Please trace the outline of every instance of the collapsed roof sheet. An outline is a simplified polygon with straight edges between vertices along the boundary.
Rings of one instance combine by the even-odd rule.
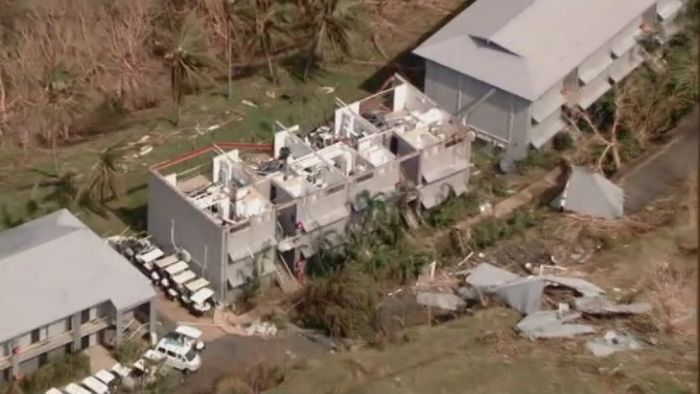
[[[553,203],[555,207],[581,214],[610,219],[618,218],[623,216],[623,206],[624,194],[622,189],[601,175],[587,168],[583,167],[572,166],[570,175],[562,194],[555,199]]]

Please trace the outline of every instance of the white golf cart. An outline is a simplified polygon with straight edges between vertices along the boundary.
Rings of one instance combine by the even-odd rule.
[[[185,284],[185,289],[182,293],[180,298],[184,306],[189,306],[191,303],[190,297],[194,294],[199,290],[208,286],[210,283],[207,279],[203,278],[199,278]]]
[[[110,391],[107,385],[106,385],[94,377],[90,376],[82,380],[81,384],[88,389],[94,393],[99,394],[110,394]]]
[[[95,373],[94,377],[104,384],[108,386],[111,390],[116,388],[117,384],[117,377],[112,373],[108,371],[103,369]]]
[[[74,383],[70,383],[62,390],[68,394],[93,394],[88,390]]]
[[[167,290],[168,293],[173,299],[178,298],[185,292],[184,286],[185,284],[195,279],[197,274],[190,270],[186,270],[181,272],[174,276],[170,280],[170,286]]]
[[[185,325],[180,325],[175,328],[175,330],[167,334],[165,337],[177,342],[182,343],[191,347],[195,350],[201,352],[205,348],[205,344],[202,340],[202,332],[199,330],[193,327]]]
[[[213,290],[205,287],[199,290],[190,297],[190,303],[189,307],[192,314],[196,316],[202,316],[208,312],[213,309],[213,300],[212,298],[215,294]]]
[[[154,284],[159,285],[164,275],[164,270],[169,267],[179,262],[178,256],[174,255],[168,256],[155,261],[153,264],[153,269],[150,276]]]

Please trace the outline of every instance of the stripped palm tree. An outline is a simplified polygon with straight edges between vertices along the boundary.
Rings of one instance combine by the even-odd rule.
[[[180,119],[181,105],[187,90],[198,87],[208,79],[203,71],[206,68],[214,68],[218,66],[216,61],[209,53],[205,35],[200,20],[193,14],[189,14],[184,20],[178,33],[172,40],[169,51],[165,54],[165,59],[170,68],[171,78],[171,91],[176,107],[175,119],[173,123],[177,125]]]
[[[293,18],[293,14],[295,10],[293,4],[284,2],[277,2],[269,0],[244,0],[237,5],[234,9],[240,19],[246,26],[250,33],[250,38],[247,44],[248,49],[263,54],[266,60],[271,79],[277,84],[278,78],[273,60],[273,49],[280,43],[288,40]]]
[[[304,72],[304,78],[307,78],[312,65],[318,56],[323,53],[324,47],[329,44],[334,51],[347,55],[351,53],[351,47],[349,41],[350,34],[357,30],[360,26],[360,3],[356,0],[307,0],[300,2],[311,28],[312,36]]]
[[[103,203],[110,198],[115,198],[119,199],[123,194],[123,169],[122,162],[124,155],[125,146],[121,141],[97,152],[97,159],[91,168],[90,173],[90,177],[87,186],[87,192],[95,199]]]

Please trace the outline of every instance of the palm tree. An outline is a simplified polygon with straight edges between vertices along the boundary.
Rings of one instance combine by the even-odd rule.
[[[165,56],[171,72],[171,90],[176,109],[174,122],[176,126],[179,122],[181,106],[186,90],[200,85],[205,80],[209,78],[201,71],[205,68],[216,66],[216,61],[209,54],[204,32],[201,27],[201,21],[190,13],[183,22],[180,31],[172,40],[171,49]]]
[[[351,49],[349,41],[349,36],[354,30],[358,29],[360,24],[359,11],[360,3],[356,0],[304,0],[302,6],[308,19],[312,33],[312,38],[304,71],[304,78],[307,78],[310,69],[316,57],[323,49],[326,44],[330,44],[334,51],[339,51],[343,54],[351,54]]]
[[[113,197],[119,199],[123,193],[123,185],[121,177],[123,173],[122,164],[124,146],[122,142],[119,142],[97,152],[97,158],[90,171],[91,176],[87,188],[87,192],[95,198],[103,203],[108,199]]]
[[[265,56],[271,78],[277,84],[278,79],[273,62],[273,50],[275,46],[279,42],[287,40],[292,26],[292,17],[294,9],[292,4],[284,2],[275,2],[271,0],[247,0],[239,5],[236,12],[247,26],[251,33],[247,46],[251,50],[257,50]]]

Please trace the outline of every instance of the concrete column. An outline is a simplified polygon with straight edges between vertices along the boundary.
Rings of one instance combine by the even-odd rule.
[[[76,352],[80,351],[81,345],[81,312],[73,314],[70,318],[71,320],[71,330],[73,342],[72,345],[72,352]]]
[[[11,371],[13,378],[19,376],[20,370],[20,354],[15,353],[15,349],[18,345],[18,340],[16,339],[11,341],[10,352],[11,350]],[[22,350],[20,348],[20,353]]]
[[[115,346],[117,346],[121,343],[123,335],[123,319],[122,312],[118,310],[115,313],[115,318],[114,316],[115,324]]]
[[[148,307],[149,321],[148,320],[149,327],[148,329],[151,334],[156,332],[156,299],[154,298],[149,301]]]

